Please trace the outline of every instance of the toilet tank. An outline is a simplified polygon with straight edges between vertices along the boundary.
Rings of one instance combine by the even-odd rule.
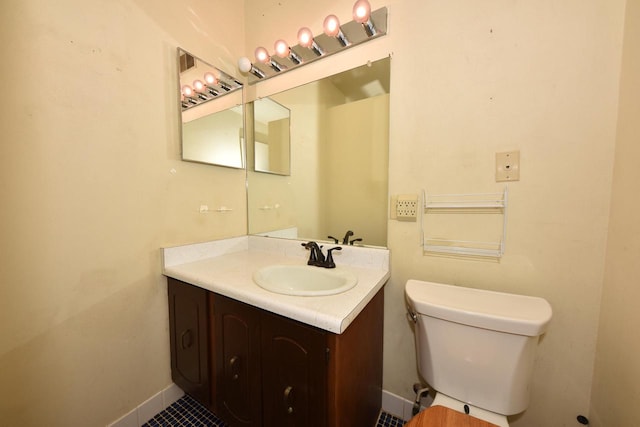
[[[525,410],[529,402],[529,388],[539,336],[544,333],[552,315],[551,307],[547,301],[541,298],[503,293],[414,280],[408,280],[405,289],[410,311],[415,315],[415,330],[416,348],[419,372],[431,387],[439,392],[466,403],[503,415],[513,415]]]

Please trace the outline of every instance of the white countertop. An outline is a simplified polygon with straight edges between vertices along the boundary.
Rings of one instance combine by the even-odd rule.
[[[253,271],[271,265],[306,265],[309,252],[300,245],[303,241],[254,236],[243,236],[235,238],[163,249],[163,273],[168,276],[283,316],[335,333],[342,333],[383,286],[389,278],[389,251],[383,248],[366,248],[340,245],[344,250],[333,253],[338,270],[347,270],[359,278],[355,287],[343,293],[327,296],[292,296],[273,293],[258,286],[252,279]]]

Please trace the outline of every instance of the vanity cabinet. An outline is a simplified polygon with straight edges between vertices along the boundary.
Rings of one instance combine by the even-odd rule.
[[[207,306],[208,343],[200,343],[209,353],[190,359],[191,363],[208,367],[208,396],[202,397],[185,390],[210,408],[231,426],[300,427],[332,427],[374,425],[381,407],[382,377],[383,293],[381,289],[377,294],[342,334],[335,334],[249,305],[224,296],[206,291],[201,301]],[[177,385],[184,376],[173,373],[181,365],[173,364],[176,338],[172,336],[172,375]],[[170,296],[172,287],[191,286],[170,278]],[[170,298],[170,305],[177,300]],[[170,314],[178,311],[170,308]]]

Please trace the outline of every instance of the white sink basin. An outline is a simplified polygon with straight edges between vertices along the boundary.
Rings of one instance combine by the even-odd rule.
[[[262,268],[254,272],[253,277],[254,282],[264,289],[275,293],[298,296],[319,296],[332,295],[344,292],[354,287],[357,283],[357,277],[351,273],[338,269],[327,269],[313,266],[289,265],[275,265]]]

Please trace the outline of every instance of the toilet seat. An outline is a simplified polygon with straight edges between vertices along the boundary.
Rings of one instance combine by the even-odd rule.
[[[475,418],[482,420],[488,423],[489,426],[502,427],[509,427],[508,421],[506,416],[492,412],[487,410],[458,400],[439,392],[437,392],[431,406],[442,406],[449,409],[464,415],[468,414]]]
[[[469,415],[464,414],[449,408],[438,405],[432,406],[422,411],[408,422],[404,427],[497,427],[496,425]]]

